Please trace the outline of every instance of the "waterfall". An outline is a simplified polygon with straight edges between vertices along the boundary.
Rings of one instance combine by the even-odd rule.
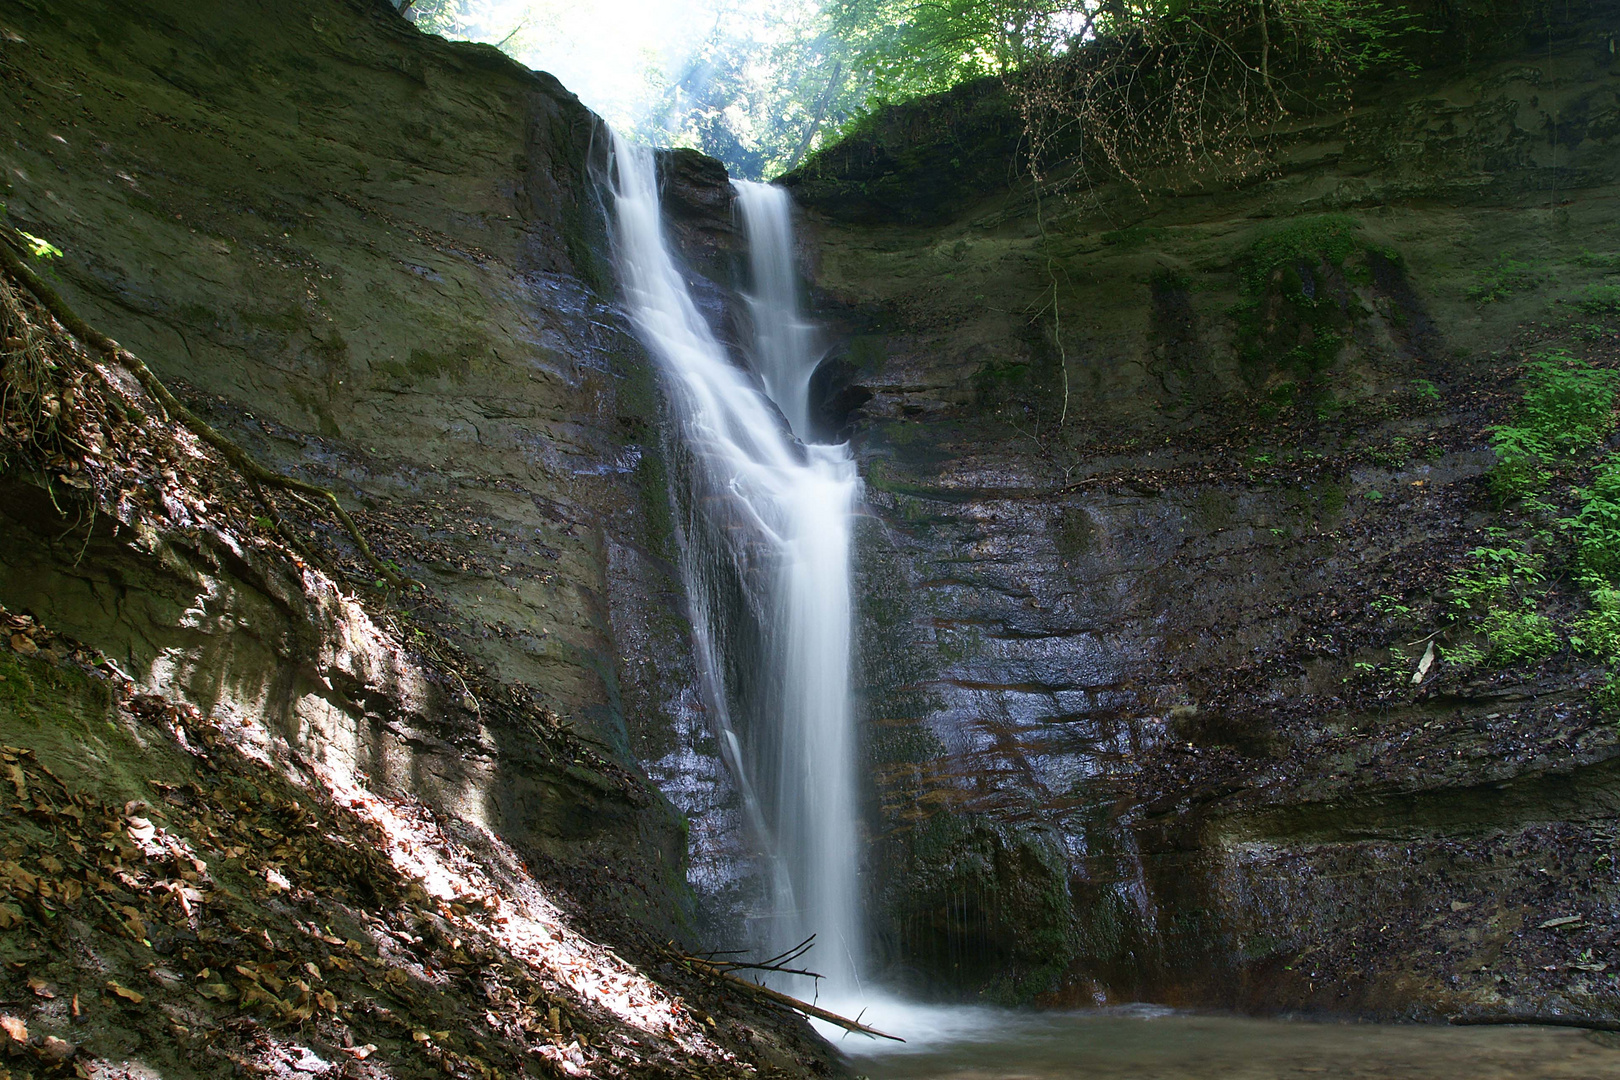
[[[815,349],[814,328],[804,317],[799,306],[799,282],[795,267],[791,200],[784,190],[771,184],[734,180],[748,243],[752,289],[746,296],[751,318],[755,361],[768,393],[800,438],[809,438],[808,385],[811,372],[819,356]]]
[[[851,635],[850,539],[860,480],[847,446],[806,444],[808,381],[815,362],[811,330],[799,310],[788,196],[766,185],[736,185],[752,256],[751,349],[759,380],[733,362],[695,305],[664,235],[653,154],[614,135],[610,179],[614,204],[615,257],[632,323],[661,370],[675,416],[681,564],[712,723],[766,859],[770,881],[769,911],[761,912],[758,946],[776,953],[815,933],[817,945],[806,961],[838,993],[854,992],[864,961],[857,877],[858,826],[853,719],[850,695]]]

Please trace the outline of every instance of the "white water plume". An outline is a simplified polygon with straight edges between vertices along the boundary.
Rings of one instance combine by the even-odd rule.
[[[808,387],[812,369],[819,356],[815,348],[815,327],[803,316],[799,301],[799,282],[795,267],[791,201],[786,191],[771,184],[740,180],[734,182],[748,241],[752,287],[746,298],[750,309],[756,363],[767,390],[801,440],[809,438]]]
[[[847,446],[805,444],[807,384],[817,357],[798,305],[788,198],[779,190],[739,183],[739,203],[754,252],[753,351],[766,392],[731,359],[695,305],[665,237],[653,153],[614,135],[611,176],[615,223],[615,257],[633,324],[663,372],[680,434],[675,449],[682,480],[681,562],[714,725],[770,865],[772,897],[758,945],[779,953],[814,933],[818,944],[806,961],[839,993],[857,992],[864,951],[858,896],[858,822],[850,681],[852,617],[850,570],[851,519],[859,493],[859,477]]]

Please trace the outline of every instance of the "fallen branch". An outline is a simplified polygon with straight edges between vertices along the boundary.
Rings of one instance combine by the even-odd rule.
[[[181,403],[139,358],[82,320],[53,289],[20,259],[12,247],[22,242],[7,225],[0,228],[0,253],[0,267],[23,285],[70,334],[130,372],[145,390],[170,415],[217,452],[248,481],[250,486],[262,484],[323,499],[349,534],[367,563],[392,586],[403,589],[407,582],[375,556],[365,538],[332,490],[267,469]],[[286,535],[266,500],[279,531]]]
[[[802,969],[791,968],[786,966],[808,952],[814,945],[816,935],[812,934],[802,942],[784,952],[766,960],[757,962],[723,960],[715,959],[721,953],[711,953],[703,957],[681,955],[680,959],[692,964],[700,965],[717,973],[730,971],[745,970],[769,971],[818,979],[825,977],[817,973]]]
[[[711,974],[723,981],[728,988],[788,1007],[805,1015],[820,1019],[848,1031],[898,1042],[906,1042],[903,1038],[889,1034],[782,993],[749,981],[724,971],[711,970]]]
[[[783,974],[819,979],[825,977],[819,973],[803,969],[790,968],[783,965],[774,965],[710,960],[696,957],[681,957],[692,967],[705,973],[718,975],[743,970],[771,971]]]
[[[1500,1014],[1496,1015],[1453,1015],[1448,1017],[1448,1023],[1458,1026],[1549,1026],[1611,1032],[1620,1032],[1620,1021],[1561,1016],[1546,1016],[1522,1014]]]

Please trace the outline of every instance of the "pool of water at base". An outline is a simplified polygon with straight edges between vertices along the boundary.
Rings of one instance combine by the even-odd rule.
[[[866,1021],[908,1039],[906,1043],[879,1043],[817,1024],[850,1058],[853,1071],[874,1080],[1303,1080],[1313,1077],[1354,1080],[1620,1080],[1620,1036],[1560,1028],[1374,1024],[1260,1019],[1181,1012],[1148,1006],[1069,1012],[1017,1012],[975,1008],[925,1007],[891,1002],[867,1009]]]

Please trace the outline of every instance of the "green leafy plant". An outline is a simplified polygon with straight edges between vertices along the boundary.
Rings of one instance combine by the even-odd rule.
[[[1404,436],[1397,436],[1386,444],[1369,448],[1368,457],[1374,464],[1388,468],[1399,468],[1409,462],[1413,455],[1413,447],[1410,439]]]
[[[1587,288],[1575,300],[1576,307],[1586,314],[1601,317],[1620,317],[1620,285],[1595,285]]]
[[[1570,639],[1571,646],[1577,651],[1611,661],[1620,660],[1620,589],[1605,584],[1592,590],[1593,609],[1576,620]]]
[[[1484,609],[1476,628],[1485,638],[1485,647],[1467,641],[1447,648],[1448,657],[1458,663],[1487,663],[1498,666],[1537,661],[1553,654],[1559,648],[1559,634],[1552,621],[1536,610],[1545,587],[1545,556],[1511,546],[1482,546],[1469,551],[1466,563],[1450,575],[1451,609],[1459,618]]]
[[[1546,439],[1533,429],[1511,426],[1498,426],[1490,430],[1490,442],[1497,459],[1487,476],[1487,485],[1492,494],[1502,503],[1524,498],[1544,489],[1551,477],[1547,464],[1552,456],[1552,449]]]
[[[1371,609],[1378,614],[1400,622],[1410,619],[1414,609],[1409,605],[1403,603],[1401,598],[1386,594],[1380,596],[1370,604]]]
[[[1492,608],[1479,625],[1489,644],[1487,660],[1495,666],[1504,666],[1524,662],[1535,662],[1550,656],[1559,649],[1559,635],[1552,621],[1529,606],[1533,601],[1527,600],[1524,606]]]
[[[1516,293],[1533,289],[1541,284],[1543,276],[1532,264],[1512,258],[1504,252],[1497,263],[1481,275],[1479,282],[1469,290],[1468,296],[1480,304],[1498,303]]]
[[[1492,547],[1480,546],[1467,553],[1465,563],[1451,574],[1448,581],[1451,592],[1450,605],[1455,613],[1461,614],[1480,606],[1493,604],[1507,597],[1518,597],[1545,584],[1545,556],[1509,546]],[[1503,535],[1500,530],[1493,530],[1497,538]]]
[[[1449,663],[1460,666],[1474,666],[1482,663],[1485,659],[1485,651],[1473,642],[1463,642],[1442,648],[1441,654]]]
[[[1604,683],[1591,693],[1588,700],[1599,713],[1612,718],[1620,717],[1620,673],[1611,673]]]
[[[32,255],[36,258],[46,259],[62,257],[62,250],[44,239],[19,229],[17,233],[28,242]]]
[[[1521,415],[1525,424],[1562,452],[1571,453],[1597,444],[1613,430],[1616,374],[1560,352],[1543,353],[1529,365]]]
[[[1561,352],[1542,353],[1527,369],[1525,391],[1517,423],[1490,428],[1490,441],[1498,459],[1487,479],[1491,491],[1502,502],[1525,498],[1545,489],[1551,475],[1549,467],[1557,458],[1566,458],[1600,443],[1615,427],[1616,373],[1598,368]]]
[[[1620,458],[1610,457],[1597,468],[1588,487],[1575,489],[1574,493],[1582,502],[1581,508],[1573,517],[1562,519],[1559,523],[1576,542],[1576,562],[1583,576],[1594,583],[1620,581]]]

